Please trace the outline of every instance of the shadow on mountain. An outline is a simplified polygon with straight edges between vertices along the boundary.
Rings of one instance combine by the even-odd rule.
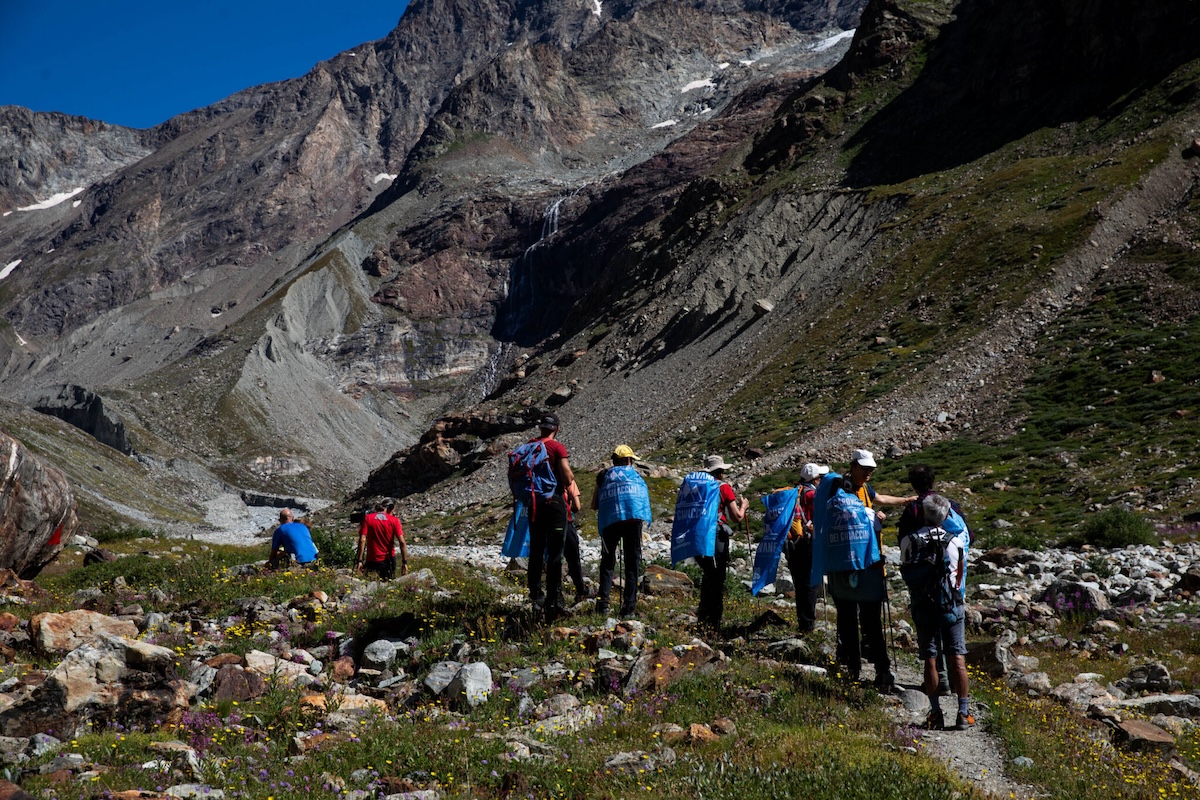
[[[1093,117],[1115,118],[1141,89],[1154,85],[1182,64],[1200,57],[1200,4],[1184,0],[1144,3],[1116,3],[1087,0],[981,0],[957,5],[957,16],[930,47],[928,62],[914,84],[868,122],[848,143],[848,150],[858,150],[849,167],[847,181],[855,187],[892,183],[965,164],[1033,131]],[[1164,99],[1175,108],[1193,100],[1197,90],[1192,85]]]

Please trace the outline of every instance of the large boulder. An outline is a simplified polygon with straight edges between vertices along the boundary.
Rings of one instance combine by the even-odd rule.
[[[726,659],[723,653],[714,650],[701,640],[695,639],[688,645],[678,645],[673,648],[659,648],[645,652],[634,662],[626,676],[624,690],[624,695],[661,690],[678,679],[693,672],[706,672],[723,667]]]
[[[105,636],[136,638],[139,634],[135,623],[87,610],[80,609],[63,613],[46,613],[35,615],[31,621],[31,633],[36,647],[41,653],[48,654],[69,652],[84,644],[97,642]]]
[[[28,736],[51,729],[61,736],[74,736],[92,723],[119,720],[124,724],[160,725],[167,721],[177,721],[196,693],[196,685],[175,677],[177,666],[175,653],[167,648],[116,636],[102,636],[92,643],[86,643],[71,651],[41,683],[33,686],[0,714],[0,732],[8,736]]]
[[[0,568],[10,568],[24,579],[34,578],[60,552],[65,543],[73,537],[77,524],[75,499],[65,477],[61,472],[46,465],[15,439],[0,430]]]

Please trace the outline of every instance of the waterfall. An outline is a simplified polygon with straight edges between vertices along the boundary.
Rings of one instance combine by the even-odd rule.
[[[489,354],[487,361],[479,371],[478,396],[474,399],[478,401],[490,395],[497,387],[510,354],[516,348],[512,342],[501,342]]]
[[[499,311],[494,329],[495,338],[511,342],[524,330],[529,321],[531,310],[538,300],[535,251],[558,231],[560,205],[578,194],[585,187],[581,186],[570,193],[553,201],[544,210],[539,239],[529,246],[511,265],[509,278],[505,291],[505,298]]]

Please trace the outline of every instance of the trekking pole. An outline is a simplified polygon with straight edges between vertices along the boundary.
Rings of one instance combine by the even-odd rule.
[[[753,565],[754,557],[754,549],[750,532],[749,521],[748,516],[743,516],[743,525],[748,544],[749,556],[749,560]]]
[[[893,669],[897,666],[893,627],[892,624],[892,614],[890,602],[890,590],[886,583],[885,578],[885,605],[887,610],[888,630],[888,637],[890,645],[890,652]]]
[[[626,589],[625,584],[626,580],[624,571],[623,540],[622,541],[614,544],[614,547],[621,545],[617,551],[618,566],[620,578],[620,587],[622,600],[622,604],[624,604],[625,592]]]

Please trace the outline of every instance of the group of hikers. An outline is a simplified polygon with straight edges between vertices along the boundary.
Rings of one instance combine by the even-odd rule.
[[[965,730],[975,723],[968,708],[964,614],[966,554],[972,538],[958,505],[934,491],[934,471],[926,464],[912,466],[908,476],[916,494],[900,497],[878,493],[868,482],[877,465],[871,452],[855,449],[845,476],[812,462],[802,466],[798,486],[779,489],[764,498],[766,531],[755,558],[754,592],[772,580],[781,557],[786,561],[796,588],[797,628],[802,634],[815,630],[817,601],[826,587],[836,609],[837,659],[849,677],[859,679],[863,659],[875,665],[874,685],[881,691],[890,691],[895,683],[884,634],[884,609],[891,613],[882,550],[882,524],[887,515],[876,506],[903,506],[899,521],[900,571],[909,589],[919,654],[924,666],[923,687],[932,702],[927,726],[938,729],[946,727],[937,697],[953,693],[958,696],[958,712],[952,729]],[[528,557],[527,582],[534,613],[551,621],[567,613],[561,588],[564,556],[576,585],[576,603],[586,598],[573,516],[582,508],[567,449],[558,439],[560,421],[552,412],[539,419],[539,435],[511,451],[508,479],[515,503],[503,549],[504,555]],[[672,528],[672,564],[691,558],[701,571],[697,617],[699,623],[719,630],[723,613],[725,584],[734,527],[747,518],[749,503],[724,478],[731,467],[720,456],[709,455],[702,469],[687,475],[678,492]],[[638,456],[624,443],[613,449],[611,466],[599,471],[590,506],[595,511],[602,545],[596,611],[608,612],[618,546],[625,562],[620,615],[635,616],[640,570],[642,529],[652,521],[648,487],[634,466]]]
[[[361,514],[355,566],[360,573],[370,573],[387,580],[395,576],[398,554],[401,576],[408,573],[408,554],[401,522],[394,512],[396,502],[390,498],[383,498],[376,502],[372,511]],[[313,568],[317,566],[319,553],[308,527],[296,519],[291,508],[283,508],[279,515],[280,523],[273,532],[267,564],[268,569],[288,568],[292,565]]]

